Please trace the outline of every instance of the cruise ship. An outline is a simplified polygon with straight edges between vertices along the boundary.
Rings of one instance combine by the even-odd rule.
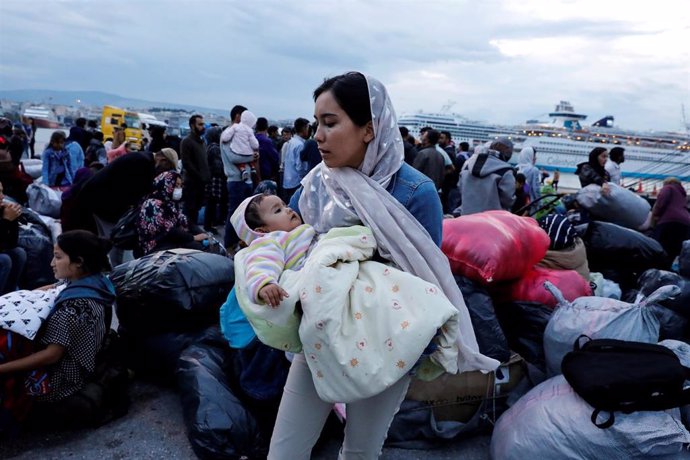
[[[449,131],[456,145],[464,141],[474,146],[503,135],[513,136],[517,134],[516,130],[510,127],[494,126],[483,122],[470,120],[460,115],[451,113],[430,113],[419,112],[411,114],[404,114],[399,117],[398,124],[407,128],[414,136],[418,136],[420,130],[425,127],[431,127],[439,131]]]
[[[422,127],[429,126],[435,129],[450,131],[456,144],[463,141],[476,145],[505,135],[514,141],[516,152],[527,146],[532,146],[537,151],[537,166],[546,170],[558,170],[562,172],[574,172],[578,163],[587,162],[589,152],[596,147],[611,148],[617,146],[625,148],[625,160],[621,167],[623,178],[659,180],[672,176],[686,182],[690,180],[690,137],[687,133],[655,132],[639,132],[620,129],[614,126],[614,116],[607,116],[586,127],[581,126],[587,115],[576,112],[568,101],[561,101],[549,115],[550,122],[529,121],[524,124],[510,127],[474,122],[455,114],[436,114],[418,113],[400,116],[398,125],[407,127],[413,134],[417,134]]]
[[[40,128],[55,129],[60,127],[60,124],[53,110],[42,106],[32,106],[25,109],[22,115],[27,118],[32,118],[35,120],[36,126]]]

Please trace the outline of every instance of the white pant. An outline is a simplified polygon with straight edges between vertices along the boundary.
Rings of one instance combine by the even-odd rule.
[[[292,362],[280,405],[275,426],[271,440],[268,460],[309,460],[311,451],[320,434],[333,405],[319,399],[304,354],[297,354]],[[362,460],[377,459],[380,455],[391,422],[406,394],[411,379],[407,375],[383,392],[370,398],[347,404],[347,417],[344,440],[339,458],[343,460]]]

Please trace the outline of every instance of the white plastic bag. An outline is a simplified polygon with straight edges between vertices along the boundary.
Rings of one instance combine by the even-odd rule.
[[[645,306],[679,294],[681,289],[676,286],[664,286],[653,292],[650,296],[636,304],[631,304],[614,299],[594,296],[580,297],[571,303],[564,299],[559,290],[547,281],[544,286],[558,299],[558,304],[545,329],[543,342],[548,376],[561,374],[561,362],[566,353],[572,351],[575,342],[579,336],[584,334],[592,339],[608,338],[649,343],[657,343],[659,339],[660,324],[654,313]]]
[[[60,218],[60,212],[62,204],[61,197],[61,192],[56,191],[44,184],[32,183],[27,188],[29,207],[39,214],[55,218]]]
[[[590,420],[593,408],[575,392],[562,375],[551,378],[535,387],[500,417],[494,429],[491,441],[491,458],[495,460],[514,460],[537,459],[541,460],[588,459],[625,460],[659,458],[689,458],[690,454],[685,448],[685,444],[690,443],[690,434],[681,422],[680,410],[676,408],[664,411],[642,411],[629,414],[617,413],[615,424],[607,429],[599,429]]]

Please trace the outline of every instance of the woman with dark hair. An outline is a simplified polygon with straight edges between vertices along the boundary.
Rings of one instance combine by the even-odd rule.
[[[213,233],[217,233],[215,226],[225,222],[227,215],[227,192],[226,181],[220,147],[220,138],[222,130],[220,127],[213,127],[207,131],[206,136],[207,143],[206,147],[207,159],[209,168],[211,175],[211,181],[205,187],[206,201],[206,205],[204,217],[204,229]]]
[[[592,184],[596,184],[602,187],[602,193],[607,194],[609,190],[610,175],[605,168],[606,161],[608,160],[608,152],[606,148],[600,147],[596,147],[590,152],[588,161],[578,164],[575,172],[579,177],[582,188]]]
[[[167,171],[155,177],[153,181],[153,191],[142,204],[137,225],[140,255],[145,255],[155,251],[182,247],[202,250],[201,241],[208,238],[206,232],[195,235],[188,231],[188,222],[180,206],[180,201],[182,197],[182,178],[176,171]]]
[[[42,154],[42,180],[44,184],[50,187],[65,187],[70,186],[73,182],[72,168],[70,154],[65,148],[66,137],[64,131],[56,131],[52,133],[49,144]]]
[[[84,386],[87,378],[94,372],[96,355],[102,347],[112,313],[111,308],[115,298],[115,290],[105,273],[111,269],[107,255],[111,243],[83,230],[67,231],[58,237],[51,266],[59,283],[42,289],[64,286],[57,296],[52,310],[34,341],[41,349],[27,356],[0,365],[0,377],[44,369],[48,372],[47,387],[34,398],[37,403],[35,409],[44,413],[54,413]]]
[[[683,241],[690,238],[690,214],[687,208],[687,194],[681,182],[676,177],[668,177],[664,181],[652,211],[652,216],[655,226],[653,236],[663,247],[668,256],[669,266],[680,253]]]
[[[315,113],[318,124],[315,138],[323,160],[302,181],[302,186],[293,196],[289,206],[301,213],[305,223],[312,225],[317,233],[327,233],[331,228],[364,225],[373,231],[380,256],[394,266],[438,286],[457,309],[460,317],[460,331],[457,342],[459,371],[479,370],[488,371],[496,368],[497,362],[480,354],[465,303],[450,271],[447,259],[440,250],[442,214],[439,196],[431,180],[404,162],[404,149],[393,107],[385,87],[377,80],[356,72],[351,72],[327,80],[314,91]],[[332,407],[332,402],[320,400],[313,379],[320,378],[318,372],[312,373],[303,354],[296,354],[292,363],[284,390],[269,451],[269,459],[307,459]],[[407,392],[411,377],[407,374],[381,393],[369,398],[348,403],[344,443],[340,454],[342,458],[378,458],[389,426]],[[324,342],[323,347],[335,346]]]

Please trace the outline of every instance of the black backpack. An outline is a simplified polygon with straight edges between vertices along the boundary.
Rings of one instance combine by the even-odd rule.
[[[137,248],[138,242],[137,221],[138,221],[141,207],[138,205],[127,210],[120,218],[112,229],[110,235],[110,239],[113,245],[117,248],[125,250],[132,250]]]
[[[683,386],[686,379],[690,379],[690,369],[683,366],[675,353],[671,350],[661,345],[610,339],[600,339],[592,340],[583,335],[576,340],[573,351],[566,354],[562,362],[561,368],[565,378],[575,391],[580,396],[595,409],[591,418],[593,424],[602,429],[608,428],[615,423],[614,412],[619,411],[627,414],[637,411],[659,411],[681,406],[690,403],[690,389],[684,391]],[[609,412],[609,418],[602,422],[597,422],[597,417],[602,412]],[[583,337],[589,340],[581,346]]]

